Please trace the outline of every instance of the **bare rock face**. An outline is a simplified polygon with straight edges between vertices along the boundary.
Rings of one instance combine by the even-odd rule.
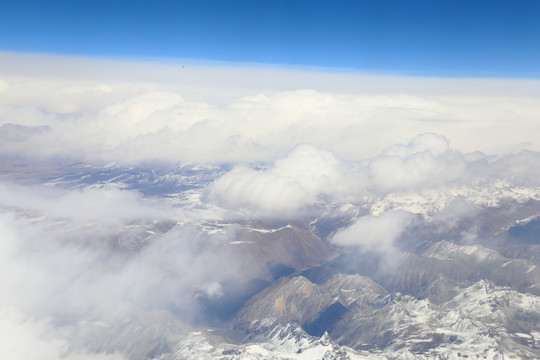
[[[261,318],[265,314],[283,323],[294,321],[302,325],[312,324],[318,320],[322,314],[333,306],[339,314],[337,303],[340,309],[347,309],[351,307],[364,307],[368,306],[386,292],[383,288],[374,283],[368,278],[358,275],[347,275],[336,273],[320,284],[310,281],[308,277],[301,275],[283,279],[273,286],[266,289],[249,301],[241,310],[236,318],[237,324],[250,322],[255,319]],[[317,269],[319,273],[324,272],[333,272],[330,268]],[[336,316],[330,316],[329,321],[337,320]],[[308,276],[313,274],[304,273]],[[313,277],[314,281],[319,280]]]

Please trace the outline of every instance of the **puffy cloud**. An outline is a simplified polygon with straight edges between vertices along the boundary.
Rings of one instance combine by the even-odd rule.
[[[444,136],[428,133],[416,136],[406,145],[401,144],[392,146],[381,154],[370,161],[369,168],[372,184],[375,188],[389,191],[431,186],[450,182],[458,178],[463,174],[466,164],[461,154],[450,149],[448,140]]]
[[[278,212],[283,211],[293,211],[305,206],[311,205],[317,202],[320,196],[338,194],[345,181],[345,170],[342,163],[330,152],[318,149],[310,145],[300,145],[292,150],[286,157],[278,160],[269,168],[259,170],[242,166],[235,168],[214,182],[208,189],[207,200],[232,208],[238,208],[259,209]]]
[[[319,149],[312,145],[302,145],[295,148],[283,158],[277,160],[267,168],[240,166],[234,168],[209,186],[207,193],[206,200],[231,209],[244,209],[277,212],[285,211],[290,212],[331,199],[331,201],[355,200],[370,193],[382,195],[395,191],[428,188],[450,183],[458,179],[464,174],[467,162],[462,154],[450,149],[449,142],[445,137],[430,133],[415,136],[408,144],[397,144],[387,149],[369,161],[352,162],[339,159],[329,151]]]
[[[397,211],[388,211],[378,216],[369,215],[358,218],[352,225],[338,232],[333,236],[331,241],[337,245],[358,247],[365,251],[375,250],[373,251],[387,252],[394,249],[394,242],[403,231],[412,218],[412,214],[404,211],[395,210]]]
[[[415,136],[407,145],[399,144],[394,145],[382,152],[382,155],[389,156],[407,157],[422,152],[428,152],[435,156],[437,156],[446,153],[450,148],[448,139],[440,135],[432,133],[426,133]]]
[[[413,137],[408,143],[393,145],[374,157],[363,161],[344,161],[326,150],[322,150],[312,145],[303,145],[294,149],[284,157],[275,161],[268,166],[237,166],[219,178],[207,188],[206,201],[230,209],[261,213],[268,212],[273,216],[285,216],[312,205],[324,205],[333,202],[350,202],[373,206],[370,211],[379,214],[395,201],[404,201],[406,210],[425,212],[413,202],[443,202],[437,205],[426,205],[434,209],[444,207],[446,202],[456,197],[463,196],[474,198],[475,202],[496,204],[505,197],[523,201],[527,199],[540,197],[540,192],[536,190],[540,178],[536,165],[540,153],[524,151],[499,157],[489,156],[479,152],[465,154],[452,148],[447,137],[432,133],[424,133]],[[380,209],[374,204],[378,201],[386,204]],[[407,201],[414,203],[406,207]]]

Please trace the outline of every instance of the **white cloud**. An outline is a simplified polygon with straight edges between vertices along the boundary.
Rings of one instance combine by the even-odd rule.
[[[27,316],[13,309],[0,308],[0,337],[2,340],[0,343],[0,355],[3,359],[18,360],[36,359],[49,360],[120,360],[125,359],[122,355],[115,353],[110,354],[97,352],[91,353],[85,350],[76,350],[70,349],[68,340],[62,333],[57,331],[46,319],[37,320]]]
[[[225,255],[231,233],[208,235],[193,225],[176,226],[165,234],[146,231],[145,226],[160,220],[189,220],[167,203],[158,207],[152,199],[144,199],[132,191],[113,189],[68,190],[56,189],[47,191],[42,188],[0,184],[0,286],[0,306],[16,306],[26,313],[73,313],[82,316],[91,316],[92,311],[100,307],[108,308],[119,300],[129,301],[145,307],[167,308],[171,303],[182,307],[192,305],[190,295],[197,284],[217,282],[230,277],[244,277],[237,271],[242,261],[234,261],[232,265],[226,263],[234,259],[235,253],[230,251]],[[136,245],[131,256],[129,248],[118,250],[122,236]],[[147,242],[138,238],[138,232],[130,232],[130,228],[139,228],[144,235],[154,234]]]
[[[1,79],[0,80],[0,92],[2,92],[8,89],[8,84],[4,81]]]
[[[0,104],[0,125],[25,126],[29,129],[50,129],[20,140],[5,138],[0,153],[44,157],[56,156],[95,161],[137,162],[147,160],[222,162],[252,162],[271,161],[283,156],[297,144],[306,143],[331,151],[340,158],[355,161],[370,158],[396,143],[404,143],[418,134],[431,132],[443,135],[458,149],[464,152],[480,151],[501,154],[512,151],[516,145],[539,149],[540,124],[536,115],[540,110],[540,81],[477,79],[423,79],[345,74],[319,74],[311,72],[243,68],[160,65],[72,58],[0,53],[0,75],[4,84]],[[21,63],[36,65],[22,67]]]
[[[466,163],[461,154],[450,149],[448,140],[442,136],[428,133],[416,136],[406,145],[401,144],[392,146],[370,161],[369,172],[373,188],[385,191],[403,190],[448,183],[459,178],[465,170]]]
[[[80,223],[98,221],[103,224],[115,224],[131,219],[151,218],[156,219],[164,218],[171,211],[155,200],[145,199],[136,191],[123,190],[113,185],[105,186],[88,187],[83,189],[63,190],[41,186],[22,186],[10,183],[0,182],[0,196],[2,200],[0,206],[35,211],[43,215],[58,219],[68,219]]]
[[[412,214],[404,211],[389,211],[377,216],[369,215],[358,218],[352,225],[338,232],[333,236],[331,241],[337,245],[358,247],[363,250],[372,250],[382,252],[388,252],[394,249],[394,242],[403,231],[412,218]]]
[[[442,155],[450,150],[449,141],[443,136],[432,133],[426,133],[414,137],[407,145],[399,144],[394,145],[383,151],[381,155],[390,156],[406,157],[423,152],[428,152],[435,156]]]
[[[195,291],[200,292],[204,294],[208,297],[211,298],[217,298],[223,295],[224,293],[222,285],[220,283],[213,281],[215,282],[206,283],[199,285],[195,286]]]
[[[418,206],[427,206],[435,209],[444,207],[446,202],[458,196],[473,196],[475,201],[496,204],[504,197],[524,201],[530,197],[537,199],[540,195],[538,188],[540,173],[536,165],[540,153],[524,151],[499,157],[489,156],[479,152],[465,154],[452,148],[446,137],[431,133],[416,135],[408,143],[393,145],[371,159],[360,161],[344,161],[326,150],[322,150],[312,145],[303,145],[294,149],[284,157],[273,162],[267,167],[241,165],[234,168],[208,186],[205,200],[228,209],[241,210],[253,216],[266,214],[273,216],[288,216],[297,211],[313,205],[324,206],[332,202],[348,202],[374,205],[372,212],[379,213],[396,201],[406,201],[402,204],[410,211],[415,208],[423,212]],[[444,202],[440,204],[422,205],[422,201]],[[383,203],[387,202],[382,208],[374,203]],[[421,202],[415,205],[414,199]]]
[[[2,341],[0,345],[0,358],[21,359],[67,359],[118,360],[123,356],[113,353],[102,354],[100,344],[109,344],[113,351],[115,345],[102,338],[107,333],[98,333],[93,338],[78,342],[70,337],[71,330],[86,322],[98,322],[113,327],[129,318],[131,308],[182,312],[184,320],[199,316],[195,294],[200,291],[199,286],[210,296],[218,296],[223,293],[220,282],[229,279],[247,280],[248,272],[240,270],[245,263],[228,243],[233,235],[229,233],[210,235],[191,225],[176,226],[166,233],[153,232],[147,241],[137,240],[137,233],[133,233],[135,248],[118,249],[120,236],[129,236],[129,230],[138,226],[147,234],[143,227],[159,219],[166,212],[169,219],[180,216],[172,207],[158,208],[128,191],[95,189],[88,191],[58,189],[40,193],[37,187],[9,186],[2,188],[0,199],[0,312],[0,336],[9,343]]]
[[[278,160],[268,169],[257,170],[243,166],[235,168],[214,182],[208,189],[207,200],[232,208],[238,208],[259,209],[273,211],[293,211],[316,203],[320,195],[333,195],[340,192],[343,186],[347,181],[343,165],[334,155],[327,151],[318,149],[309,145],[300,145],[292,150],[286,157]]]

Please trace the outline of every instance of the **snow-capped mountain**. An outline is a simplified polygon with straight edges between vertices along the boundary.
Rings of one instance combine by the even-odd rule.
[[[49,189],[47,201],[93,204],[91,199],[97,198],[97,211],[106,212],[108,207],[119,206],[126,215],[104,223],[87,214],[66,214],[32,199],[21,206],[5,202],[3,212],[14,212],[18,222],[47,240],[42,243],[25,242],[25,255],[29,263],[68,243],[68,254],[55,259],[71,270],[83,287],[63,290],[64,301],[51,294],[51,309],[45,309],[54,320],[58,335],[74,347],[90,352],[132,359],[444,359],[478,358],[495,359],[534,359],[540,356],[540,246],[538,242],[540,207],[540,189],[530,186],[493,182],[411,192],[398,192],[329,201],[324,198],[292,216],[260,213],[251,214],[249,209],[228,209],[207,200],[208,186],[228,170],[228,166],[165,166],[154,168],[129,168],[116,165],[92,166],[78,164],[45,171],[13,168],[4,176],[8,180]],[[85,287],[108,294],[105,298],[117,302],[116,311],[86,293]],[[349,230],[346,246],[336,240]],[[389,228],[396,228],[390,240],[383,240]],[[78,298],[77,291],[83,291],[85,299]],[[67,190],[71,197],[57,195]],[[202,275],[191,277],[191,269]],[[125,279],[139,279],[127,285]],[[379,227],[375,221],[388,221]],[[394,219],[383,214],[398,214]],[[59,276],[54,272],[42,276]]]

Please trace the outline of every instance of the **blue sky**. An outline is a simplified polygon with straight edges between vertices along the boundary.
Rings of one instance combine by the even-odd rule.
[[[540,1],[461,0],[399,1],[392,0],[370,1],[327,1],[305,0],[239,1],[201,0],[191,1],[93,0],[66,1],[20,0],[3,2],[0,13],[0,50],[60,54],[71,54],[118,58],[195,59],[308,67],[333,68],[350,71],[428,76],[467,77],[499,77],[540,78]]]

